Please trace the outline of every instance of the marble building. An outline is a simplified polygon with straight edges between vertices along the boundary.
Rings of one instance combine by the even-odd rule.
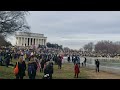
[[[16,38],[16,46],[28,46],[37,45],[35,46],[42,45],[46,45],[47,37],[44,37],[44,34],[33,33],[25,32],[16,32],[15,36]]]

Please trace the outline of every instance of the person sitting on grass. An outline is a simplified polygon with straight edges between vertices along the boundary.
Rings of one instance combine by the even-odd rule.
[[[76,63],[74,69],[75,74],[74,77],[75,79],[77,76],[77,79],[80,72],[80,69],[78,63]]]

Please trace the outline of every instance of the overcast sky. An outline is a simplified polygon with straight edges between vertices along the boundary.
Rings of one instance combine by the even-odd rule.
[[[85,44],[92,41],[94,43],[101,40],[105,40],[120,41],[120,12],[118,11],[30,11],[30,13],[26,18],[28,23],[31,28],[31,32],[44,34],[47,38],[47,41],[53,43],[57,43],[64,46],[65,47],[69,47],[74,49],[78,49],[82,47]]]

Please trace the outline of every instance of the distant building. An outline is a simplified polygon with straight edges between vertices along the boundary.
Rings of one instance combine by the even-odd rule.
[[[30,46],[35,45],[36,46],[41,45],[45,45],[46,46],[47,37],[44,37],[44,34],[33,33],[25,32],[18,32],[15,34],[16,38],[16,46]]]

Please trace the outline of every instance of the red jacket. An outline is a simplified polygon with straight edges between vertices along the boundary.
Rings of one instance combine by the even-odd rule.
[[[80,73],[80,70],[78,65],[75,65],[74,69],[75,73]]]

